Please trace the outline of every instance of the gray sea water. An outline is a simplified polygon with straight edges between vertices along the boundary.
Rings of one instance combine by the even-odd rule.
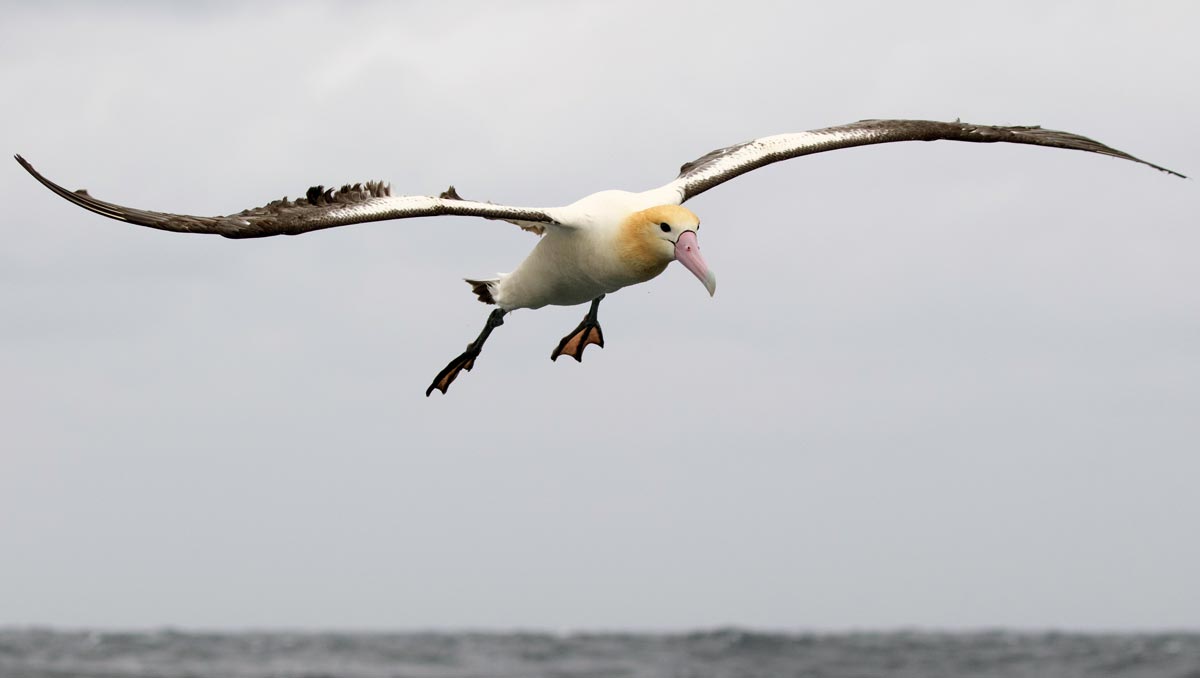
[[[1071,677],[1200,678],[1200,634],[1088,634],[992,632],[970,633],[934,633],[920,632],[773,634],[728,630],[682,634],[391,633],[200,633],[169,631],[129,633],[12,629],[0,631],[0,678],[124,678],[128,677],[199,678],[652,678],[783,678],[793,676],[932,678],[1007,677]]]

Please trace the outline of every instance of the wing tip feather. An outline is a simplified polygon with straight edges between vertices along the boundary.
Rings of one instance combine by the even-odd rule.
[[[310,186],[305,192],[304,198],[297,198],[297,204],[302,200],[313,206],[344,205],[362,202],[375,198],[388,197],[392,195],[390,184],[381,180],[342,185],[340,188],[333,187],[327,188],[323,185]]]

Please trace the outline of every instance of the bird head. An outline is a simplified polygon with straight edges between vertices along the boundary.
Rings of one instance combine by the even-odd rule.
[[[661,205],[634,213],[625,221],[622,254],[631,263],[652,272],[650,278],[662,271],[670,261],[677,260],[703,283],[711,296],[715,294],[716,280],[700,253],[697,236],[700,220],[694,213],[683,207],[675,205]]]

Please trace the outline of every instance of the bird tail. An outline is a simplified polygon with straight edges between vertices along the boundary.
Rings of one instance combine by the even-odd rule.
[[[471,286],[472,292],[476,294],[480,302],[495,305],[495,295],[498,289],[499,279],[483,280],[478,280],[464,279]]]

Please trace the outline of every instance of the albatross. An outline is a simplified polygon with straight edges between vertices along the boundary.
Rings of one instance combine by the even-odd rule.
[[[47,179],[18,154],[15,159],[37,180],[64,199],[99,215],[134,224],[174,232],[215,234],[231,238],[297,235],[321,229],[375,221],[451,215],[479,217],[511,223],[542,238],[514,271],[490,279],[466,279],[479,301],[494,306],[479,336],[438,373],[426,391],[427,398],[435,389],[444,394],[461,371],[472,369],[488,337],[512,310],[591,303],[585,317],[551,352],[552,361],[565,354],[580,362],[587,345],[605,346],[597,309],[607,294],[657,277],[675,260],[699,279],[711,296],[716,292],[716,278],[700,252],[698,241],[700,218],[682,203],[727,181],[768,164],[816,153],[879,143],[946,140],[983,143],[1004,142],[1086,151],[1141,163],[1179,177],[1183,175],[1079,135],[1032,126],[997,126],[917,120],[864,120],[855,123],[759,138],[714,150],[682,166],[675,180],[643,192],[608,190],[593,193],[567,206],[528,208],[462,199],[452,186],[438,196],[394,195],[384,182],[345,185],[340,188],[310,187],[303,198],[278,200],[228,216],[202,217],[129,208],[93,198],[86,190],[70,191]]]

